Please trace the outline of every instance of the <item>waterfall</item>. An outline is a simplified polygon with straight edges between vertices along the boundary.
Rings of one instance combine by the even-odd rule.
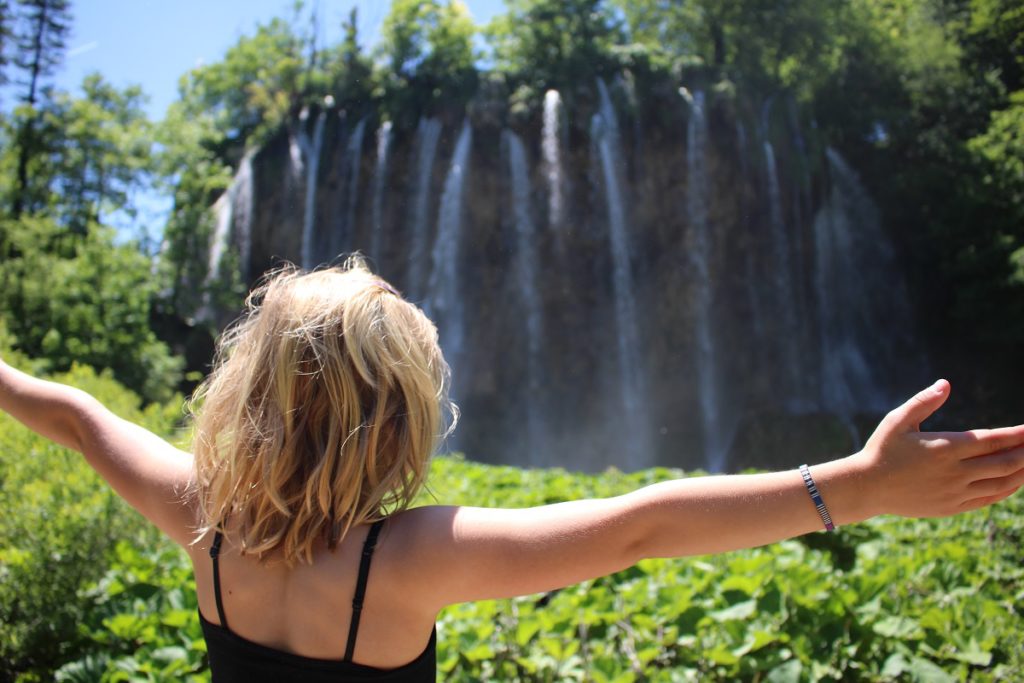
[[[288,141],[289,145],[288,150],[289,172],[287,177],[288,183],[294,183],[300,181],[304,173],[303,153],[296,135],[290,131]],[[300,125],[304,126],[308,118],[308,110],[304,109],[300,118]]]
[[[756,250],[748,246],[743,253],[743,263],[747,304],[749,308],[750,330],[754,339],[763,342],[766,332],[764,318],[765,307],[763,303],[762,289],[758,280],[755,259]],[[751,206],[745,190],[750,183],[750,169],[747,130],[741,120],[736,122],[736,136],[740,174],[743,184],[740,197],[742,222],[748,224],[751,216]]]
[[[429,214],[433,167],[442,126],[438,120],[430,118],[420,120],[417,130],[416,139],[415,171],[410,218],[410,243],[408,273],[406,285],[410,296],[413,300],[425,298],[423,270],[428,259],[427,248],[429,241]]]
[[[228,244],[233,215],[232,191],[234,187],[234,182],[213,204],[212,211],[214,218],[214,229],[211,238],[208,261],[207,282],[211,281],[220,275],[220,264]]]
[[[233,223],[235,224],[236,240],[239,246],[239,258],[240,272],[243,282],[248,282],[251,273],[252,231],[252,226],[254,194],[252,160],[256,150],[252,150],[243,155],[235,180],[236,190],[232,201],[236,215]]]
[[[326,117],[326,111],[321,111],[317,117],[312,138],[306,133],[306,124],[309,114],[308,109],[304,109],[301,116],[298,134],[293,138],[302,152],[301,162],[294,167],[298,169],[305,168],[305,195],[301,253],[301,264],[304,269],[314,268],[316,255],[314,242],[315,232],[315,218],[317,183],[324,128]],[[291,148],[293,164],[296,156],[294,144]]]
[[[548,188],[548,224],[553,228],[560,226],[563,220],[564,212],[564,173],[562,165],[559,136],[561,108],[562,107],[560,95],[557,90],[548,90],[545,95],[543,108],[542,149]]]
[[[617,118],[605,83],[600,79],[597,84],[600,105],[591,122],[591,134],[599,156],[607,204],[609,237],[612,261],[612,278],[617,337],[617,351],[620,382],[616,392],[621,398],[621,408],[623,412],[624,461],[633,469],[650,465],[654,456],[646,442],[649,426],[646,420],[645,387],[639,355],[638,319],[634,294],[626,213],[620,169],[624,163],[620,148]]]
[[[242,159],[234,182],[205,219],[210,244],[197,265],[212,268],[211,283],[191,282],[202,321],[221,322],[233,313],[201,298],[236,277],[236,258],[251,265],[253,280],[278,256],[314,266],[328,255],[329,243],[366,250],[377,268],[433,317],[455,374],[454,394],[466,414],[456,445],[471,458],[533,466],[635,470],[655,464],[722,471],[747,466],[785,466],[786,436],[795,427],[830,450],[848,447],[840,430],[886,408],[922,376],[913,362],[923,353],[907,328],[913,323],[879,216],[856,175],[834,151],[825,152],[826,132],[806,130],[806,157],[778,99],[770,110],[742,95],[720,108],[707,88],[665,102],[665,83],[649,94],[637,89],[638,116],[629,115],[623,84],[590,80],[578,93],[578,108],[562,92],[539,90],[534,117],[503,111],[488,99],[470,102],[466,113],[455,103],[440,115],[389,121],[381,108],[339,121],[336,106],[310,104],[250,159]]]
[[[242,278],[248,278],[250,268],[253,206],[253,174],[252,161],[256,151],[254,148],[245,154],[231,183],[211,207],[214,221],[213,231],[210,237],[206,276],[204,280],[200,306],[195,315],[200,320],[216,320],[216,314],[210,302],[210,286],[225,277],[223,260],[230,244],[234,241],[238,248],[239,264],[239,273]]]
[[[686,207],[690,225],[688,259],[694,271],[696,357],[695,362],[704,441],[705,467],[712,472],[720,472],[724,470],[732,437],[731,431],[734,426],[726,427],[720,392],[721,387],[714,334],[714,285],[711,270],[713,252],[708,203],[710,196],[707,172],[708,128],[704,108],[704,92],[696,91],[692,96],[687,131],[687,182]]]
[[[392,136],[393,125],[391,121],[384,121],[377,132],[376,164],[373,181],[372,216],[372,230],[370,254],[379,264],[381,256],[381,240],[384,229],[384,192],[387,180],[389,155]]]
[[[774,312],[778,317],[776,339],[778,351],[781,355],[784,384],[784,397],[791,410],[802,411],[807,409],[802,368],[801,333],[797,315],[798,299],[791,255],[791,242],[782,211],[782,201],[776,161],[772,144],[767,138],[763,142],[766,172],[768,181],[771,249],[771,279],[770,286],[773,296]]]
[[[464,333],[463,313],[465,292],[459,288],[459,260],[461,253],[463,200],[465,181],[472,141],[472,129],[467,119],[461,129],[441,196],[437,232],[432,251],[432,266],[425,309],[427,313],[438,325],[440,340],[450,365],[454,368],[461,357]]]
[[[207,282],[221,276],[221,268],[223,257],[233,237],[239,248],[239,258],[242,277],[247,277],[251,246],[251,227],[253,204],[253,188],[252,159],[256,150],[250,150],[243,157],[231,184],[212,206],[214,217],[214,231],[211,238]]]
[[[340,211],[341,220],[328,241],[329,249],[328,257],[333,259],[341,253],[351,251],[355,228],[355,213],[358,195],[363,143],[366,120],[364,118],[359,120],[348,140],[345,150],[343,161],[345,168],[345,181],[342,186],[347,185],[347,191],[343,196],[345,200],[344,211]]]
[[[543,334],[542,324],[542,301],[539,288],[539,250],[532,212],[531,191],[525,148],[520,137],[507,129],[503,134],[509,153],[509,166],[512,189],[512,201],[516,238],[516,255],[515,268],[517,288],[523,304],[526,338],[526,375],[525,398],[522,402],[526,410],[527,458],[530,465],[552,464],[541,460],[542,432],[540,396],[542,391],[541,366]]]
[[[856,174],[835,151],[829,148],[826,153],[832,182],[830,193],[814,219],[816,292],[820,327],[822,404],[824,408],[843,419],[852,428],[852,416],[859,411],[886,412],[896,399],[883,389],[889,385],[886,375],[905,363],[893,353],[893,340],[900,341],[908,335],[909,304],[891,245],[881,226],[878,210],[868,196]]]

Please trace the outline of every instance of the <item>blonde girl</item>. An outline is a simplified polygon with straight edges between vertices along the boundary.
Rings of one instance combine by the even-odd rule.
[[[1024,484],[1024,426],[957,433],[921,433],[919,424],[946,401],[951,387],[941,380],[886,415],[861,452],[808,468],[763,474],[702,477],[659,483],[616,498],[576,501],[527,509],[491,509],[437,506],[408,508],[426,476],[429,457],[456,417],[447,395],[448,373],[432,322],[356,258],[342,266],[308,273],[289,269],[272,276],[248,298],[246,315],[221,338],[214,370],[192,400],[196,428],[192,454],[181,451],[136,425],[123,421],[82,391],[27,376],[0,361],[0,407],[40,434],[81,453],[124,499],[187,551],[194,566],[200,613],[214,681],[405,681],[434,679],[435,617],[452,603],[538,593],[621,570],[644,558],[708,554],[762,545],[830,526],[855,523],[882,513],[921,517],[957,514],[1002,500]]]

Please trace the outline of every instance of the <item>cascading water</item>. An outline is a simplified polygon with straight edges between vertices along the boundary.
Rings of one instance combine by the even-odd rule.
[[[743,263],[747,304],[749,308],[750,331],[755,339],[763,342],[766,332],[763,299],[755,262],[755,249],[748,248],[744,251]],[[750,169],[747,130],[742,121],[736,121],[736,141],[741,178],[744,186],[750,184]],[[749,201],[745,195],[740,197],[742,204],[741,213],[745,222],[749,220],[750,212]]]
[[[416,135],[415,178],[412,188],[412,201],[410,207],[410,236],[411,248],[409,252],[408,273],[406,285],[410,295],[414,300],[425,298],[424,270],[427,265],[430,223],[428,215],[430,204],[433,167],[442,128],[440,121],[431,118],[419,121]]]
[[[240,266],[245,274],[251,250],[251,228],[253,204],[253,184],[252,161],[255,151],[251,150],[243,156],[236,174],[229,187],[214,204],[213,209],[215,220],[209,255],[208,281],[221,276],[221,266],[224,255],[233,237],[239,249]]]
[[[542,150],[548,189],[548,225],[555,229],[562,224],[564,211],[564,171],[562,165],[559,131],[561,124],[561,98],[557,90],[548,90],[544,96],[542,138]]]
[[[541,389],[541,362],[543,337],[542,302],[539,287],[539,258],[536,232],[532,213],[531,190],[525,149],[522,140],[513,132],[506,130],[503,134],[508,150],[512,192],[512,200],[516,238],[516,259],[515,263],[516,281],[523,305],[526,337],[526,397],[523,403],[526,409],[527,455],[528,462],[534,465],[554,463],[542,462],[539,456],[542,443],[543,430],[540,401]]]
[[[785,397],[791,410],[799,412],[808,409],[803,385],[801,335],[797,314],[798,298],[791,253],[791,242],[782,211],[782,199],[773,144],[766,138],[763,143],[769,198],[769,208],[771,235],[771,283],[773,311],[782,332],[776,339],[782,362],[782,369],[785,376]]]
[[[834,149],[826,150],[832,184],[830,193],[814,220],[816,290],[820,328],[822,405],[825,409],[843,419],[856,439],[852,418],[858,411],[885,412],[896,398],[884,389],[889,385],[884,375],[899,362],[893,343],[906,339],[910,310],[905,290],[891,245],[881,226],[878,210],[868,196],[856,174]]]
[[[288,143],[288,165],[289,171],[287,175],[287,180],[291,185],[300,182],[304,179],[304,167],[303,152],[296,134],[289,130]],[[299,125],[304,127],[308,119],[308,110],[304,108],[299,120]]]
[[[252,160],[256,150],[251,150],[242,157],[235,181],[237,187],[235,196],[233,200],[236,216],[233,222],[235,226],[236,239],[239,249],[240,270],[243,280],[247,280],[250,276],[248,265],[251,259],[252,241],[252,218],[254,203]]]
[[[714,283],[711,270],[712,238],[709,222],[709,186],[707,171],[708,128],[704,108],[704,93],[696,90],[690,101],[690,115],[687,128],[687,183],[686,204],[689,226],[688,260],[694,270],[695,305],[696,367],[705,456],[705,467],[712,472],[721,472],[725,468],[734,425],[727,427],[720,394],[721,389],[714,331]]]
[[[381,240],[384,230],[384,194],[387,182],[389,155],[392,137],[393,125],[391,121],[384,121],[377,132],[376,162],[373,180],[373,189],[371,225],[372,230],[370,246],[370,255],[379,261],[381,257]]]
[[[233,239],[238,248],[239,264],[240,273],[244,276],[247,271],[250,256],[253,207],[253,176],[252,161],[256,150],[251,150],[243,156],[238,169],[229,187],[215,202],[211,209],[214,220],[214,228],[210,238],[208,257],[208,266],[200,308],[196,313],[196,318],[200,320],[214,320],[216,315],[211,306],[209,294],[209,285],[224,277],[223,266],[224,257]]]
[[[440,341],[450,365],[454,369],[461,358],[464,339],[463,296],[459,286],[459,259],[461,251],[463,202],[465,182],[472,142],[472,129],[468,120],[463,123],[454,151],[440,202],[436,238],[433,246],[431,263],[432,267],[425,308],[427,313],[438,325]]]
[[[361,156],[366,122],[365,118],[359,120],[349,138],[346,148],[343,162],[345,166],[347,191],[344,196],[346,202],[343,211],[338,211],[341,219],[332,233],[328,242],[329,246],[329,258],[335,258],[338,254],[352,250],[352,241],[355,228],[355,212],[358,196],[361,162]]]
[[[625,424],[623,448],[624,458],[631,468],[650,465],[653,455],[645,440],[648,433],[646,401],[646,385],[642,372],[639,354],[638,319],[634,294],[626,211],[620,174],[623,160],[620,148],[617,118],[607,87],[600,79],[597,84],[599,95],[599,111],[592,117],[591,134],[599,156],[608,212],[608,225],[612,262],[612,278],[617,337],[617,351],[620,381],[617,393],[621,396],[621,407]]]
[[[305,170],[305,182],[304,189],[305,195],[303,221],[301,256],[302,268],[312,269],[315,264],[315,219],[317,183],[326,115],[326,111],[322,111],[318,114],[311,139],[307,133],[306,126],[309,114],[308,109],[304,109],[300,118],[299,130],[294,139],[302,153],[302,163],[296,166]],[[293,163],[295,158],[294,147],[292,147]]]
[[[516,137],[483,107],[473,109],[472,124],[445,125],[430,118],[357,132],[357,119],[341,122],[330,105],[309,109],[239,169],[238,179],[216,206],[218,236],[211,239],[211,261],[228,277],[224,243],[235,245],[253,280],[279,256],[315,266],[336,226],[344,227],[345,247],[367,250],[383,273],[435,318],[446,353],[455,368],[455,396],[466,405],[458,446],[480,460],[598,470],[612,465],[629,470],[659,464],[687,467],[777,466],[786,462],[750,462],[730,440],[757,433],[767,459],[783,451],[780,425],[808,427],[837,447],[833,414],[852,426],[864,414],[882,411],[921,376],[910,367],[921,348],[910,339],[890,349],[910,315],[897,292],[894,263],[870,202],[855,175],[834,152],[818,152],[821,133],[807,139],[807,158],[772,117],[774,136],[766,146],[768,123],[743,127],[729,115],[745,107],[722,106],[711,116],[712,93],[685,94],[693,108],[686,129],[671,128],[664,92],[637,95],[635,115],[619,120],[608,87],[597,82],[591,104],[579,98],[588,119],[573,121],[552,91],[535,119],[517,119]],[[212,322],[230,313],[205,307]],[[246,193],[261,192],[248,212]],[[804,400],[800,405],[779,400],[790,394]],[[791,378],[797,357],[801,382]],[[801,208],[790,205],[800,192]]]
[[[229,241],[230,229],[233,217],[232,185],[214,202],[212,209],[214,220],[214,229],[211,238],[211,247],[209,252],[207,281],[211,281],[220,275],[220,264]]]

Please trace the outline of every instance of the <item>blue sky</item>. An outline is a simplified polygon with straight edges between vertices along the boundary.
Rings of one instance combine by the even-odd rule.
[[[197,65],[217,61],[240,36],[252,33],[256,25],[277,16],[290,16],[293,3],[287,0],[79,0],[72,3],[74,19],[65,62],[55,81],[60,89],[75,91],[88,73],[98,71],[110,82],[120,87],[138,83],[150,98],[148,112],[151,118],[161,118],[168,105],[176,98],[179,77]],[[340,26],[353,6],[358,7],[361,42],[366,46],[376,44],[380,26],[390,6],[389,0],[310,0],[306,6],[318,5],[324,32],[321,43],[332,44],[340,38]],[[505,9],[502,0],[468,0],[467,5],[475,21],[481,25]]]

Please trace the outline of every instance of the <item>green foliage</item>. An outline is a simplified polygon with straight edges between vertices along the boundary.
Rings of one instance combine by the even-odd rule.
[[[691,0],[675,3],[663,3],[656,0],[620,0],[615,3],[627,19],[632,39],[648,47],[663,62],[680,69],[702,67],[712,78],[736,83],[746,91],[768,93],[778,90],[790,91],[802,100],[808,99],[820,86],[836,75],[849,42],[852,11],[847,3],[821,3],[811,0],[783,3],[766,0]]]
[[[210,291],[204,286],[208,281],[210,243],[214,219],[209,208],[217,197],[229,187],[232,177],[231,167],[221,158],[218,150],[221,140],[212,116],[192,116],[184,103],[178,102],[171,105],[164,120],[156,128],[157,139],[162,148],[158,166],[164,188],[173,196],[173,206],[164,229],[163,245],[157,266],[164,282],[170,283],[164,297],[170,308],[180,316],[192,316],[210,296]]]
[[[508,12],[495,18],[486,29],[487,38],[493,50],[495,69],[509,78],[515,87],[524,90],[517,95],[517,99],[540,103],[547,88],[554,88],[569,93],[581,86],[589,90],[596,78],[614,75],[621,65],[615,53],[616,48],[624,44],[624,36],[619,23],[602,0],[515,0],[508,3]]]
[[[258,26],[255,35],[242,37],[226,54],[222,61],[194,69],[183,77],[180,84],[182,104],[188,116],[211,117],[218,132],[226,138],[242,144],[248,139],[252,145],[264,141],[281,127],[290,114],[294,113],[307,84],[309,74],[302,53],[302,41],[287,21],[275,18],[269,24]]]
[[[1014,256],[1024,245],[1021,217],[1024,213],[1014,172],[1022,151],[1013,141],[1016,105],[1010,94],[1019,87],[1020,63],[1003,25],[1016,26],[1021,20],[1014,3],[994,2],[950,3],[906,0],[897,3],[861,0],[858,13],[863,47],[862,62],[847,69],[847,80],[822,92],[817,106],[832,136],[847,135],[850,146],[861,145],[874,120],[888,132],[871,155],[860,152],[869,177],[885,178],[873,188],[897,237],[906,245],[927,336],[934,340],[938,356],[982,348],[997,361],[1002,377],[1018,362],[1016,350],[1024,336],[1022,293]],[[874,93],[851,106],[849,92]],[[1006,416],[997,410],[987,418],[997,420]],[[886,86],[880,93],[875,90],[880,80]],[[1001,379],[989,377],[990,388]]]
[[[0,0],[0,87],[5,86],[9,80],[7,73],[7,68],[9,61],[8,50],[12,35],[12,31],[10,15],[10,5],[9,0]]]
[[[83,655],[87,642],[81,629],[103,606],[92,587],[103,576],[120,539],[136,547],[152,547],[160,542],[154,529],[123,503],[96,475],[78,454],[65,450],[21,427],[5,414],[0,414],[0,506],[5,512],[0,518],[0,680],[46,681],[60,664]],[[113,381],[109,372],[97,374],[88,367],[74,366],[69,373],[55,376],[54,380],[77,386],[93,394],[118,414],[162,434],[169,434],[180,413],[180,398],[166,405],[152,405],[141,411],[138,398]],[[24,357],[4,352],[5,360],[26,367]],[[7,345],[0,333],[0,347]]]
[[[992,112],[989,126],[984,133],[973,138],[968,143],[969,150],[992,166],[989,172],[984,178],[985,182],[995,186],[1007,205],[1018,208],[1018,216],[1024,215],[1024,137],[1021,133],[1024,129],[1024,89],[1011,94],[1007,108]]]
[[[180,376],[181,363],[154,334],[149,326],[150,298],[156,293],[149,259],[132,245],[115,245],[110,231],[93,225],[86,235],[70,235],[50,220],[41,218],[24,218],[19,221],[8,221],[4,226],[7,237],[0,247],[13,257],[0,262],[0,317],[4,318],[7,330],[17,339],[17,349],[29,355],[45,358],[49,371],[65,371],[76,361],[111,370],[119,380],[139,393],[148,401],[168,400]]]
[[[21,73],[17,83],[24,88],[22,99],[30,106],[34,105],[43,80],[52,76],[63,59],[71,23],[70,4],[68,0],[15,0],[18,8],[12,33],[14,38],[14,63]]]
[[[956,27],[961,33],[960,39],[972,62],[982,67],[983,71],[997,73],[1009,92],[1024,88],[1024,6],[1014,0],[972,0],[969,4],[969,13]]]
[[[90,610],[79,627],[79,633],[90,642],[89,653],[60,667],[53,678],[59,683],[187,680],[202,681],[209,677],[200,675],[206,670],[206,646],[200,627],[191,565],[185,552],[162,537],[143,545],[124,540],[118,541],[108,559],[109,568],[95,584],[82,592],[90,602]]]
[[[374,87],[375,76],[372,62],[359,45],[357,26],[357,10],[354,6],[348,19],[343,25],[344,37],[338,48],[327,50],[325,57],[325,70],[328,81],[327,91],[335,98],[337,105],[347,111],[365,109],[370,103]]]
[[[773,681],[1000,680],[1024,668],[1024,654],[1019,649],[1020,600],[1024,593],[1022,500],[1018,497],[998,507],[958,518],[916,521],[884,519],[844,529],[834,536],[819,534],[758,549],[705,558],[644,561],[630,570],[543,596],[456,606],[445,610],[439,620],[439,675],[446,680],[585,681],[769,680]],[[429,484],[440,502],[479,505],[529,506],[586,496],[614,495],[675,474],[664,470],[625,475],[614,471],[598,476],[477,465],[441,458],[435,464]]]
[[[11,201],[12,215],[19,218],[29,205],[25,203],[31,198],[30,185],[32,166],[46,151],[44,139],[40,138],[37,131],[40,115],[36,107],[41,98],[48,99],[46,83],[63,59],[66,39],[70,29],[70,12],[68,0],[18,0],[17,24],[13,31],[15,49],[13,62],[20,72],[16,82],[21,90],[22,115],[14,137],[13,152],[17,159]]]
[[[382,95],[385,107],[393,120],[412,122],[423,113],[435,113],[443,106],[464,106],[478,86],[473,44],[476,28],[464,4],[458,0],[450,0],[444,5],[438,0],[394,0],[383,24],[380,51],[389,66],[382,78]]]
[[[115,88],[96,74],[86,77],[80,97],[57,91],[36,107],[24,105],[0,121],[0,140],[15,142],[0,149],[0,190],[12,209],[0,214],[0,314],[20,351],[46,359],[46,370],[66,371],[75,361],[113,370],[118,379],[150,401],[167,400],[180,378],[181,364],[150,329],[150,305],[158,290],[150,260],[135,244],[118,242],[112,229],[103,224],[136,220],[136,197],[157,171],[152,127],[143,111],[144,96],[138,87]],[[18,146],[19,134],[31,123],[36,150],[26,158]],[[17,176],[27,158],[27,183],[20,183]]]
[[[6,201],[0,215],[18,220],[21,216],[50,217],[69,232],[84,234],[92,224],[108,224],[134,222],[137,216],[136,197],[152,180],[155,164],[152,127],[143,110],[145,96],[137,85],[119,89],[109,84],[97,73],[84,78],[81,95],[49,90],[46,100],[36,106],[21,105],[8,115],[0,118],[0,139],[5,143],[0,149],[0,196]],[[27,158],[22,152],[22,136],[29,125],[32,129],[32,151]],[[18,176],[23,169],[27,173],[23,182]],[[13,210],[20,200],[21,212]]]
[[[50,191],[50,184],[53,177],[53,163],[51,155],[57,140],[57,132],[47,127],[49,123],[36,109],[20,104],[8,114],[0,117],[0,138],[3,142],[0,152],[0,199],[3,203],[2,215],[7,216],[15,213],[16,204],[20,200],[22,213],[32,213],[49,209],[52,204],[53,197]],[[22,149],[27,149],[27,154],[22,154]],[[27,130],[31,121],[31,131]]]
[[[543,595],[454,606],[439,616],[438,674],[443,680],[569,681],[767,680],[772,681],[1004,680],[1024,666],[1024,656],[1019,647],[1020,602],[1024,594],[1021,543],[1024,538],[1024,506],[1018,497],[985,511],[943,520],[878,520],[841,530],[835,535],[817,534],[763,548],[712,557],[644,561],[627,571]],[[80,633],[90,643],[57,673],[58,680],[155,680],[202,675],[203,649],[187,557],[165,540],[149,539],[145,544],[116,542],[96,583],[78,591],[90,610],[82,615]],[[680,474],[669,470],[583,475],[557,470],[528,470],[480,465],[448,457],[435,459],[424,502],[521,507],[584,497],[611,496]]]
[[[61,221],[72,232],[85,233],[90,223],[100,223],[102,218],[118,212],[125,212],[130,219],[136,216],[132,195],[146,186],[153,166],[151,126],[143,110],[145,98],[139,86],[130,86],[122,91],[105,82],[99,74],[91,74],[83,81],[83,97],[73,97],[65,93],[56,94],[52,103],[44,112],[46,129],[58,132],[59,142],[53,155],[52,177]]]
[[[628,571],[551,595],[451,607],[440,618],[439,670],[450,680],[736,680],[768,674],[771,680],[885,680],[902,675],[934,677],[929,680],[996,680],[1024,664],[1015,646],[1016,604],[1024,587],[1018,549],[1023,529],[1017,503],[968,517],[930,522],[877,522],[843,531],[834,541],[820,537],[705,560],[647,561]],[[150,538],[145,545],[111,541],[106,547],[111,567],[91,588],[70,577],[90,611],[74,616],[89,642],[88,652],[60,669],[58,680],[129,680],[191,675],[201,670],[204,651],[186,557],[167,543]],[[431,479],[433,491],[446,501],[483,505],[530,505],[586,495],[610,495],[670,475],[664,471],[598,477],[487,467],[439,458]],[[28,559],[4,543],[5,572],[17,572]],[[32,591],[17,583],[22,601],[61,602],[46,590]],[[25,582],[37,576],[35,571],[15,576]],[[27,644],[15,635],[3,642]],[[6,620],[12,631],[25,626]],[[4,538],[22,538],[25,529]],[[25,479],[43,474],[34,468]]]

